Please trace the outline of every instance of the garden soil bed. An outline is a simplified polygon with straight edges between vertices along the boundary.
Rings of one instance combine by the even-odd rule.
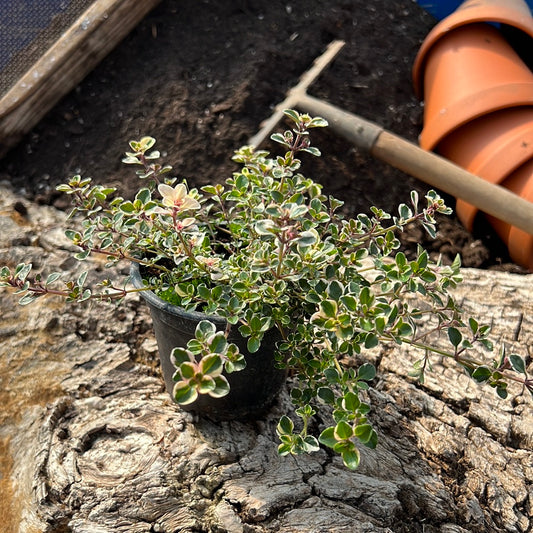
[[[412,0],[387,1],[345,0],[246,0],[219,2],[212,0],[165,0],[72,92],[64,98],[28,136],[4,158],[0,167],[0,180],[6,180],[29,200],[67,208],[66,200],[55,192],[55,186],[77,172],[96,181],[115,184],[129,196],[137,187],[135,174],[119,162],[129,140],[150,134],[158,139],[157,145],[180,178],[186,178],[193,187],[215,180],[223,180],[237,169],[230,156],[258,130],[260,124],[333,39],[344,39],[347,45],[308,92],[353,112],[415,142],[422,127],[422,104],[415,98],[411,82],[411,67],[420,44],[436,21]],[[377,161],[326,130],[314,136],[324,156],[318,161],[311,157],[305,159],[303,171],[324,185],[326,191],[344,200],[347,215],[367,211],[371,204],[392,212],[400,202],[408,202],[410,189],[427,190],[425,184]],[[418,230],[406,231],[401,238],[408,252],[421,243],[448,262],[459,252],[466,266],[521,271],[510,261],[504,246],[488,227],[481,224],[470,235],[454,216],[441,219],[438,240],[429,242]],[[266,145],[273,152],[277,147]]]

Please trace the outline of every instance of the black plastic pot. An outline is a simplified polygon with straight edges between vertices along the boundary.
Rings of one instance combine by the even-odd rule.
[[[236,344],[246,359],[247,365],[244,370],[225,375],[230,385],[230,393],[222,398],[213,398],[207,395],[200,395],[194,403],[180,406],[184,409],[215,420],[243,419],[260,414],[270,407],[286,382],[286,371],[276,368],[274,355],[276,342],[281,338],[278,331],[273,329],[266,333],[259,351],[251,355],[246,348],[246,342],[235,327],[231,327],[229,341]],[[161,367],[167,390],[172,397],[175,368],[170,359],[170,355],[174,347],[181,346],[185,347],[187,343],[194,335],[197,324],[202,320],[208,319],[220,330],[225,330],[227,323],[223,318],[196,312],[188,312],[159,298],[153,291],[139,292],[149,306],[160,357]],[[137,288],[143,287],[143,281],[137,264],[133,262],[130,273],[133,285]]]

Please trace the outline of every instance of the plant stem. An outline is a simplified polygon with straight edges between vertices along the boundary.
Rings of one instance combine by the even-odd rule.
[[[474,369],[481,366],[485,366],[485,363],[479,361],[474,359],[464,357],[459,354],[448,352],[426,344],[420,343],[407,339],[400,339],[404,342],[414,347],[453,359],[462,365],[473,370]],[[528,381],[504,371],[500,374],[505,378],[521,384],[525,384]]]

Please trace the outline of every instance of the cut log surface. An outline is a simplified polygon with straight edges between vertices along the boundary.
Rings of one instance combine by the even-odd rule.
[[[352,473],[324,449],[310,456],[278,458],[275,428],[281,413],[292,410],[286,391],[269,413],[256,422],[209,422],[184,412],[170,401],[156,367],[157,352],[147,308],[135,297],[120,305],[69,305],[53,298],[25,307],[17,306],[15,294],[1,293],[0,356],[1,413],[0,438],[9,460],[1,461],[0,500],[7,532],[139,533],[150,532],[306,533],[419,532],[431,533],[528,532],[533,528],[533,404],[530,398],[515,395],[500,401],[492,389],[478,386],[444,361],[437,361],[423,386],[407,376],[418,354],[404,347],[387,346],[367,356],[379,366],[379,380],[371,393],[372,419],[380,438],[377,450],[362,449],[361,467]],[[22,202],[6,189],[0,189],[0,262],[14,265],[24,260],[49,271],[91,269],[91,277],[107,275],[99,263],[78,264],[69,257],[69,243],[62,235],[63,212]],[[530,358],[533,332],[532,276],[466,269],[457,295],[468,312],[493,325],[494,340]]]

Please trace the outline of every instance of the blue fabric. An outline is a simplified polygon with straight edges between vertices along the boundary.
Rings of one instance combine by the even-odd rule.
[[[442,0],[438,1],[421,0],[417,0],[417,2],[421,7],[427,11],[437,19],[440,20],[444,18],[450,14],[458,8],[462,4],[464,0]],[[528,5],[529,9],[533,12],[533,0],[525,0]]]

